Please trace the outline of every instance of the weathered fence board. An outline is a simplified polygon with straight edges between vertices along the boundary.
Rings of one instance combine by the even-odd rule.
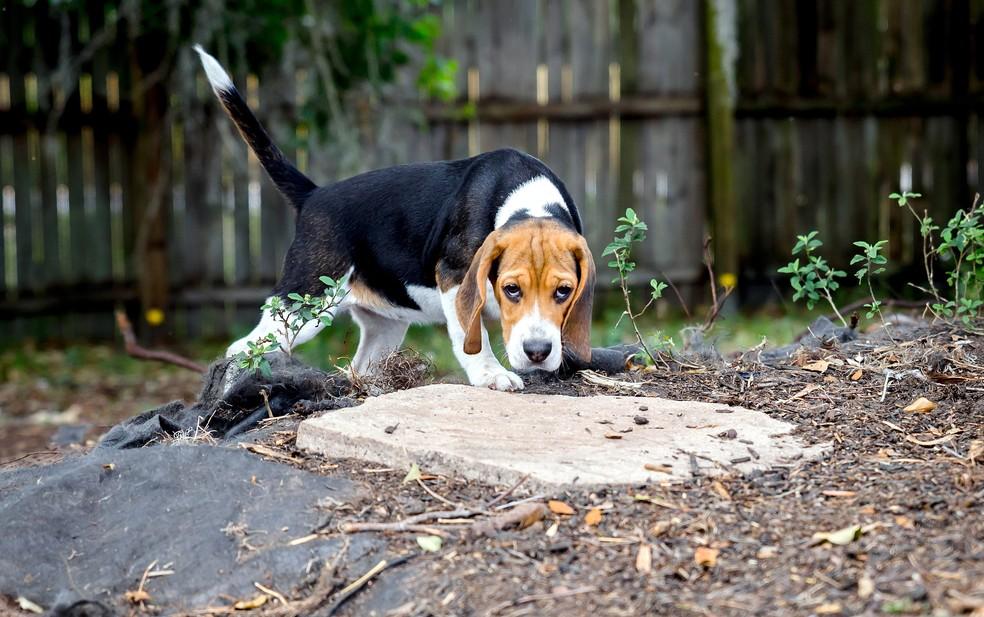
[[[361,169],[410,161],[458,158],[500,147],[517,147],[539,156],[560,175],[583,212],[590,244],[599,255],[620,212],[633,206],[650,225],[649,241],[637,251],[640,276],[668,276],[681,286],[702,285],[701,249],[709,217],[704,63],[702,2],[687,0],[449,0],[438,10],[445,27],[437,50],[458,60],[457,101],[449,106],[420,100],[408,75],[386,91],[396,101],[386,113],[361,115],[352,131],[359,151],[327,148],[296,114],[311,89],[312,60],[290,43],[279,65],[254,76],[241,61],[228,67],[278,144],[321,184]],[[773,278],[799,233],[818,228],[836,265],[846,265],[856,239],[888,238],[893,265],[918,261],[921,250],[912,217],[884,197],[901,186],[924,193],[920,203],[938,222],[969,203],[984,174],[984,126],[977,111],[984,102],[984,59],[979,34],[984,26],[984,0],[861,0],[855,1],[737,0],[733,174],[740,274],[748,283]],[[90,336],[111,333],[111,306],[134,303],[138,289],[137,239],[150,206],[135,157],[139,123],[126,28],[111,30],[109,44],[81,62],[79,83],[65,96],[48,68],[57,62],[63,23],[51,4],[7,5],[0,31],[0,167],[0,319],[11,336]],[[294,213],[261,170],[215,102],[190,50],[179,52],[178,71],[196,78],[171,84],[161,160],[170,181],[164,193],[169,288],[168,331],[183,336],[228,336],[253,322],[257,306],[278,275],[293,233]],[[69,22],[71,54],[81,52],[92,35],[117,19],[116,9],[93,1],[81,23]],[[77,318],[63,318],[68,302]],[[28,314],[47,315],[42,319],[16,319]]]

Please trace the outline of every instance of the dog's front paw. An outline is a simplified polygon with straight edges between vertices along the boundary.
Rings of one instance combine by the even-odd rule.
[[[502,367],[494,367],[483,371],[474,378],[470,380],[473,386],[484,387],[499,391],[510,391],[521,390],[525,387],[521,378],[516,373],[509,371]]]

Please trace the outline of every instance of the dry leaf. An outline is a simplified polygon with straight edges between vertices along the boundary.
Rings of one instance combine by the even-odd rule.
[[[234,604],[234,609],[239,610],[251,610],[259,608],[266,604],[270,597],[270,596],[263,594],[258,594],[258,595],[249,600],[245,600],[239,601]]]
[[[637,555],[635,565],[637,571],[643,574],[647,574],[651,572],[652,568],[652,551],[651,546],[647,543],[641,543]]]
[[[556,500],[550,500],[548,503],[548,507],[552,513],[560,515],[572,515],[576,512],[573,508],[564,502]]]
[[[710,568],[716,565],[719,550],[704,546],[696,548],[694,555],[694,562],[698,565]]]
[[[844,528],[829,532],[815,532],[811,538],[812,544],[819,544],[825,542],[835,545],[846,545],[860,538],[862,533],[862,529],[860,525],[852,525]]]
[[[915,526],[914,520],[912,518],[900,515],[895,517],[895,524],[900,527],[908,529],[913,529]]]
[[[616,433],[606,433],[604,436],[606,439],[619,440],[623,438],[624,437],[620,434]]]
[[[863,375],[863,373],[862,369],[858,368],[850,375],[850,380],[853,381],[857,381],[861,379]]]
[[[841,613],[843,609],[839,603],[826,603],[818,606],[814,609],[814,613],[819,615],[830,614],[834,614]]]
[[[723,499],[729,501],[731,500],[731,496],[726,488],[720,481],[714,480],[711,485],[712,489]]]
[[[556,520],[547,530],[544,534],[549,538],[554,537],[557,533],[559,529],[559,524]]]
[[[600,522],[602,518],[602,511],[598,508],[593,508],[585,515],[584,522],[589,526],[597,526]]]
[[[151,597],[149,593],[142,589],[136,589],[138,590],[124,592],[125,597],[131,604],[137,604],[149,601]]]
[[[874,591],[874,581],[865,573],[858,581],[858,596],[862,599],[866,599],[872,595]]]
[[[829,367],[830,363],[825,360],[817,360],[817,361],[806,364],[802,366],[803,369],[809,371],[813,372],[822,373],[826,372]]]
[[[906,412],[917,413],[928,413],[937,408],[937,404],[924,397],[920,397],[902,410]]]

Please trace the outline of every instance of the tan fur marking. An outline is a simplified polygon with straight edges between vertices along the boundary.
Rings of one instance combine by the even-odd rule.
[[[349,293],[357,305],[369,308],[373,308],[383,310],[394,308],[393,304],[380,295],[375,291],[360,281],[356,280],[349,283]]]

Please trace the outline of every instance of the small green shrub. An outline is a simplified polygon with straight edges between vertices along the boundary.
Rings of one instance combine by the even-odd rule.
[[[920,234],[923,239],[923,260],[929,288],[916,287],[932,296],[929,308],[937,316],[946,319],[958,318],[966,324],[979,317],[984,304],[984,229],[981,218],[983,206],[977,194],[969,211],[958,210],[942,229],[925,212],[920,216],[911,205],[914,200],[921,197],[920,193],[903,192],[890,194],[889,198],[895,200],[898,206],[907,208],[920,225]],[[938,260],[947,265],[945,276],[950,295],[944,295],[935,284],[935,268]]]
[[[793,301],[804,300],[811,311],[819,300],[825,299],[845,327],[847,324],[837,307],[831,294],[839,288],[840,284],[836,279],[847,276],[845,272],[831,268],[827,260],[816,252],[824,243],[817,238],[818,232],[814,230],[805,235],[797,235],[797,242],[792,250],[793,256],[803,253],[804,263],[800,264],[800,258],[796,258],[777,272],[790,275],[790,284],[794,290]]]
[[[279,349],[291,356],[297,336],[306,325],[316,321],[326,328],[333,324],[334,309],[344,298],[346,291],[344,287],[345,277],[337,280],[323,275],[319,280],[326,286],[322,295],[291,293],[287,296],[288,303],[278,296],[271,297],[261,308],[262,312],[271,314],[278,325],[278,331],[252,341],[247,341],[247,349],[236,356],[236,362],[240,368],[259,371],[267,377],[272,373],[266,355]]]
[[[871,302],[864,305],[868,310],[866,317],[871,320],[877,312],[880,319],[885,323],[881,308],[882,303],[876,298],[872,283],[872,277],[885,271],[884,266],[887,262],[887,258],[881,253],[883,247],[887,244],[887,240],[880,240],[872,244],[862,241],[853,242],[854,246],[861,248],[862,252],[853,256],[850,263],[852,266],[861,263],[862,267],[855,272],[855,276],[861,285],[866,280]]]
[[[631,251],[634,244],[642,242],[645,238],[648,227],[637,215],[633,208],[627,208],[624,216],[618,218],[613,241],[604,249],[602,256],[612,255],[613,259],[607,266],[616,270],[617,275],[612,282],[619,285],[622,292],[625,308],[621,315],[629,319],[638,343],[650,361],[656,363],[656,358],[650,349],[639,329],[637,321],[654,302],[660,299],[668,284],[652,278],[649,283],[650,298],[646,306],[637,312],[633,311],[631,300],[631,289],[629,288],[628,277],[636,268],[635,262],[631,261]]]

